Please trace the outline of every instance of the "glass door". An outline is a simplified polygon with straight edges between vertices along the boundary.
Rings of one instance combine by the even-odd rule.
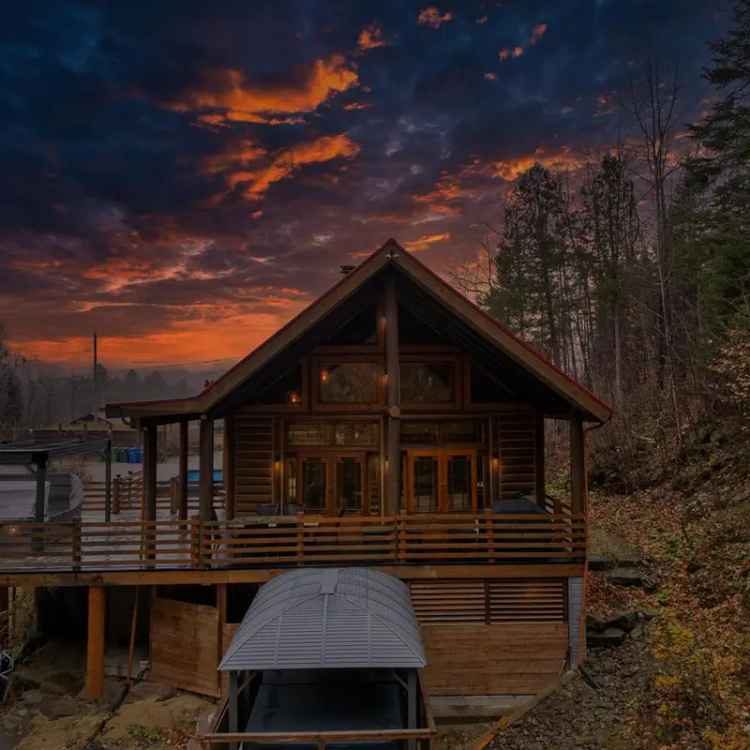
[[[476,470],[476,456],[474,451],[457,453],[447,452],[443,455],[444,475],[444,496],[442,500],[442,509],[446,512],[469,512],[476,509],[476,487],[477,483]]]
[[[409,513],[462,512],[471,512],[477,509],[477,462],[476,451],[472,449],[436,449],[434,450],[408,450],[407,455],[407,507]]]
[[[407,495],[409,512],[416,513],[422,513],[437,512],[439,505],[440,484],[439,479],[439,455],[435,452],[425,452],[409,451],[408,470],[409,491]]]
[[[302,493],[302,503],[305,512],[320,514],[326,512],[328,491],[327,461],[324,457],[310,456],[302,459],[301,475]]]
[[[348,514],[359,514],[364,512],[363,504],[365,495],[364,488],[364,461],[356,457],[339,457],[336,462],[336,510],[339,515]]]

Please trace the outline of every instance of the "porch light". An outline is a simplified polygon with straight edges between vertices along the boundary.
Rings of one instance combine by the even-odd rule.
[[[500,466],[500,462],[498,457],[493,457],[492,460],[492,468],[495,473],[499,472]]]
[[[326,369],[322,369],[320,372],[320,378],[323,383],[327,382],[329,378],[329,373]]]
[[[290,404],[295,405],[299,404],[301,400],[300,395],[295,391],[291,391],[288,396],[289,402]]]

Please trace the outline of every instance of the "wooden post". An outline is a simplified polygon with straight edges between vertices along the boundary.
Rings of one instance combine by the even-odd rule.
[[[113,484],[113,501],[112,512],[115,514],[119,514],[121,511],[121,495],[122,489],[121,482],[122,480],[119,474],[114,477]]]
[[[408,693],[407,698],[407,729],[416,729],[418,721],[418,700],[417,677],[416,670],[412,669],[408,671],[407,684]],[[416,740],[412,739],[407,742],[408,750],[416,750]]]
[[[583,422],[580,416],[576,414],[570,420],[570,451],[571,473],[571,503],[573,515],[582,515],[587,512],[586,493],[586,478]]]
[[[102,698],[104,689],[105,624],[106,596],[106,589],[101,586],[90,586],[88,592],[88,626],[86,674],[85,691],[88,698],[94,700]]]
[[[46,512],[46,487],[47,461],[46,456],[38,459],[36,463],[36,470],[35,474],[36,478],[35,515],[35,523],[44,523]]]
[[[40,554],[44,552],[45,544],[45,529],[43,525],[45,521],[46,511],[46,491],[47,459],[45,455],[37,459],[36,467],[35,523],[40,525],[35,530],[32,536],[32,551],[36,554]]]
[[[186,419],[179,423],[179,454],[178,483],[178,493],[177,504],[178,518],[186,521],[188,513],[188,463],[189,441],[189,423]]]
[[[213,459],[214,445],[213,420],[207,415],[202,415],[200,423],[200,461],[199,465],[200,475],[200,519],[204,522],[212,521],[213,499]]]
[[[143,428],[143,481],[142,508],[141,517],[143,521],[143,540],[142,544],[143,554],[147,560],[155,557],[155,527],[153,523],[156,519],[157,434],[156,424],[149,424]]]
[[[401,492],[400,406],[400,376],[399,353],[398,310],[394,277],[392,273],[387,279],[385,293],[385,330],[388,416],[387,445],[386,453],[388,464],[386,487],[385,510],[387,515],[397,514],[400,508]]]
[[[156,425],[150,424],[143,427],[143,484],[142,507],[142,518],[146,521],[154,521],[156,517],[156,487],[157,465],[157,434]]]
[[[111,440],[108,440],[105,451],[105,523],[109,523],[111,520],[112,506],[112,459]]]
[[[224,420],[224,436],[223,451],[224,463],[223,480],[225,496],[225,518],[229,520],[233,519],[235,515],[235,489],[234,485],[235,463],[235,422],[233,416],[229,415]]]
[[[233,733],[238,732],[239,721],[238,710],[238,673],[232,670],[229,674],[228,718],[228,732]]]
[[[81,520],[79,519],[74,521],[72,529],[72,541],[71,539],[73,570],[79,570],[80,568],[82,555],[81,542]]]
[[[545,464],[545,423],[543,413],[537,412],[535,420],[535,486],[537,503],[541,509],[546,509]]]

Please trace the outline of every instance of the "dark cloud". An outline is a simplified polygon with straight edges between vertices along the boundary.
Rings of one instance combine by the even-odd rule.
[[[0,34],[0,315],[17,347],[37,356],[71,361],[81,353],[75,344],[97,328],[113,361],[209,359],[205,347],[219,350],[215,356],[239,357],[335,280],[336,269],[395,235],[439,272],[476,251],[474,223],[497,218],[507,181],[535,159],[572,168],[584,152],[609,144],[626,125],[611,106],[649,54],[682,68],[686,117],[695,112],[704,90],[699,71],[707,56],[705,42],[720,34],[727,19],[702,0],[654,1],[397,3],[223,2],[104,3],[80,1],[19,3],[5,10]]]

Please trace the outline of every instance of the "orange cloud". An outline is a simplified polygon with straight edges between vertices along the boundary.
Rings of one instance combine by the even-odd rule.
[[[382,28],[378,25],[373,23],[361,30],[357,40],[357,44],[360,50],[365,51],[381,47],[387,46],[387,42],[384,38]]]
[[[547,30],[547,24],[541,23],[534,26],[530,40],[530,44],[534,45],[543,37]]]
[[[497,75],[495,73],[491,72],[487,72],[485,73],[484,74],[484,79],[489,80],[493,81],[497,79]]]
[[[306,305],[309,299],[298,294],[293,300],[280,297],[263,299],[264,306],[270,304],[274,310],[268,313],[250,313],[231,308],[228,315],[225,306],[197,306],[189,309],[196,319],[178,323],[163,332],[133,336],[101,337],[99,343],[100,360],[109,368],[131,366],[138,367],[198,363],[208,360],[238,360],[267,339]],[[40,339],[8,342],[15,351],[20,351],[27,357],[53,363],[75,365],[80,364],[81,353],[89,351],[90,341],[87,337],[70,337],[62,339]]]
[[[558,151],[553,153],[548,152],[544,147],[540,146],[532,154],[495,162],[490,165],[495,176],[508,181],[513,181],[535,164],[540,164],[546,168],[558,171],[574,171],[584,166],[586,162],[584,158],[573,153],[569,147],[564,147]]]
[[[309,68],[297,68],[294,80],[275,84],[259,83],[249,80],[244,72],[234,68],[220,69],[207,72],[203,81],[179,101],[172,102],[170,106],[177,111],[186,111],[215,109],[222,112],[200,113],[199,120],[208,125],[219,125],[228,121],[274,124],[298,122],[297,118],[279,117],[274,115],[290,115],[311,112],[330,97],[358,84],[358,74],[347,63],[343,55],[335,54],[327,58],[315,60]]]
[[[239,164],[248,164],[257,160],[266,155],[266,150],[249,139],[240,142],[237,146],[213,156],[207,158],[204,162],[205,171],[209,173],[223,172],[230,168],[235,167]]]
[[[419,25],[426,25],[434,29],[439,28],[443,23],[447,23],[453,20],[453,14],[449,11],[441,14],[438,8],[434,6],[429,6],[420,11],[417,18]]]
[[[350,102],[344,106],[344,110],[351,111],[362,110],[370,108],[372,105],[367,103],[359,102]]]
[[[278,153],[268,165],[259,168],[236,171],[228,175],[227,181],[231,188],[242,183],[244,195],[248,198],[254,200],[260,199],[272,184],[289,177],[303,165],[330,161],[339,158],[352,158],[359,153],[361,147],[344,134],[324,136],[310,142],[295,145]]]
[[[513,48],[512,52],[512,56],[515,58],[522,56],[524,52],[523,47],[519,46],[517,46]]]
[[[505,61],[509,59],[511,55],[511,50],[508,48],[501,48],[498,54],[500,60]]]
[[[423,235],[415,240],[404,242],[404,247],[410,252],[420,252],[430,248],[434,244],[446,241],[451,238],[451,234],[447,232],[445,233],[427,235]]]

